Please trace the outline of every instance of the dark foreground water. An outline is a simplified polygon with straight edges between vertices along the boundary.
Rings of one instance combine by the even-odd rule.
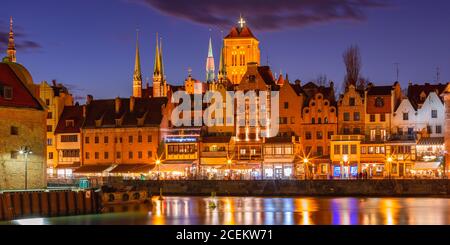
[[[261,224],[270,225],[356,225],[361,224],[368,225],[383,224],[381,225],[413,224],[435,225],[450,224],[450,199],[440,198],[296,198],[242,197],[219,197],[215,198],[201,197],[167,197],[162,201],[153,198],[153,205],[143,205],[121,206],[106,208],[103,214],[65,217],[22,219],[9,222],[9,224],[73,224],[77,225],[92,224],[114,224],[183,225],[211,224],[216,225],[257,225]]]

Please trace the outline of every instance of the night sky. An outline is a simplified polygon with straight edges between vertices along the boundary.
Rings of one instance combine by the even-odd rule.
[[[14,16],[15,24],[18,62],[23,64],[30,70],[36,83],[55,79],[68,85],[74,94],[83,97],[87,94],[93,94],[95,99],[131,95],[136,29],[140,29],[140,42],[143,77],[151,77],[154,56],[156,31],[162,37],[167,80],[172,84],[182,84],[191,66],[195,78],[204,80],[208,38],[212,35],[217,68],[222,32],[226,35],[241,13],[247,20],[249,26],[260,41],[262,65],[267,63],[267,57],[274,72],[288,73],[290,80],[298,79],[309,81],[323,74],[339,85],[343,81],[345,71],[342,56],[343,51],[352,44],[359,45],[363,62],[362,75],[377,84],[392,84],[396,79],[395,63],[400,63],[400,81],[404,87],[410,80],[417,83],[436,82],[436,69],[440,66],[441,82],[450,82],[450,1],[446,0],[295,0],[218,0],[214,1],[202,0],[38,0],[1,1],[0,7],[0,49],[3,55],[6,48],[9,16]]]

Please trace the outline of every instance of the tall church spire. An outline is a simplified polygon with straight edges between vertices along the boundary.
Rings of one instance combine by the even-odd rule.
[[[162,43],[159,39],[158,35],[157,33],[156,40],[156,45],[154,65],[153,82],[153,97],[163,97],[167,96],[167,87],[165,78],[164,73],[164,69],[162,51]]]
[[[213,82],[215,78],[215,67],[213,54],[212,45],[212,40],[210,36],[209,42],[208,55],[206,63],[206,81],[209,82]]]
[[[218,75],[218,79],[221,80],[226,79],[227,73],[226,73],[225,54],[225,48],[223,43],[222,46],[220,55],[220,59]]]
[[[16,62],[16,51],[14,39],[13,24],[13,19],[11,15],[10,20],[10,25],[9,40],[7,52],[7,57],[8,57],[10,62]]]
[[[139,47],[139,31],[137,31],[136,42],[136,47],[135,62],[135,66],[133,76],[133,96],[138,98],[142,97],[142,76],[140,60]]]
[[[159,43],[158,32],[156,35],[156,48],[155,52],[154,69],[154,76],[156,75],[160,75],[162,72],[161,61],[161,57],[159,47]]]

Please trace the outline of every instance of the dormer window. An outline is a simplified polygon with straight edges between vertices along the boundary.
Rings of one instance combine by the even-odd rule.
[[[383,107],[384,105],[384,99],[381,97],[377,97],[375,100],[375,107]]]
[[[9,100],[11,100],[13,97],[13,91],[12,87],[8,86],[3,86],[2,90],[4,91],[0,91],[1,92],[0,95],[2,95],[4,99]]]
[[[74,127],[74,120],[66,120],[66,121],[65,124],[66,122],[66,127]]]
[[[249,82],[255,82],[256,80],[256,76],[254,75],[250,75],[249,78]]]

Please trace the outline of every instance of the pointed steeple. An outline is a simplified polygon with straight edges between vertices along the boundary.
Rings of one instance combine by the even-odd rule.
[[[215,79],[215,67],[213,54],[212,47],[212,40],[210,36],[209,42],[208,55],[206,63],[206,81],[209,82],[213,82]]]
[[[133,96],[138,98],[142,97],[142,76],[140,60],[139,45],[138,39],[139,31],[137,31],[136,42],[136,47],[135,62],[135,66],[133,76]]]
[[[218,76],[218,79],[221,80],[226,79],[227,75],[226,68],[225,55],[225,51],[224,42],[222,45],[220,56]]]
[[[10,20],[10,26],[9,39],[7,53],[7,57],[8,57],[10,62],[16,62],[16,51],[14,39],[13,24],[13,19],[11,15]]]
[[[153,96],[156,97],[166,97],[168,88],[166,84],[166,82],[164,72],[164,68],[162,50],[162,43],[159,38],[157,33],[156,39],[156,43],[155,58],[154,63],[153,84]]]
[[[156,48],[155,52],[154,69],[154,76],[159,75],[163,74],[162,73],[161,60],[161,56],[159,48],[159,43],[158,32],[156,35]]]

